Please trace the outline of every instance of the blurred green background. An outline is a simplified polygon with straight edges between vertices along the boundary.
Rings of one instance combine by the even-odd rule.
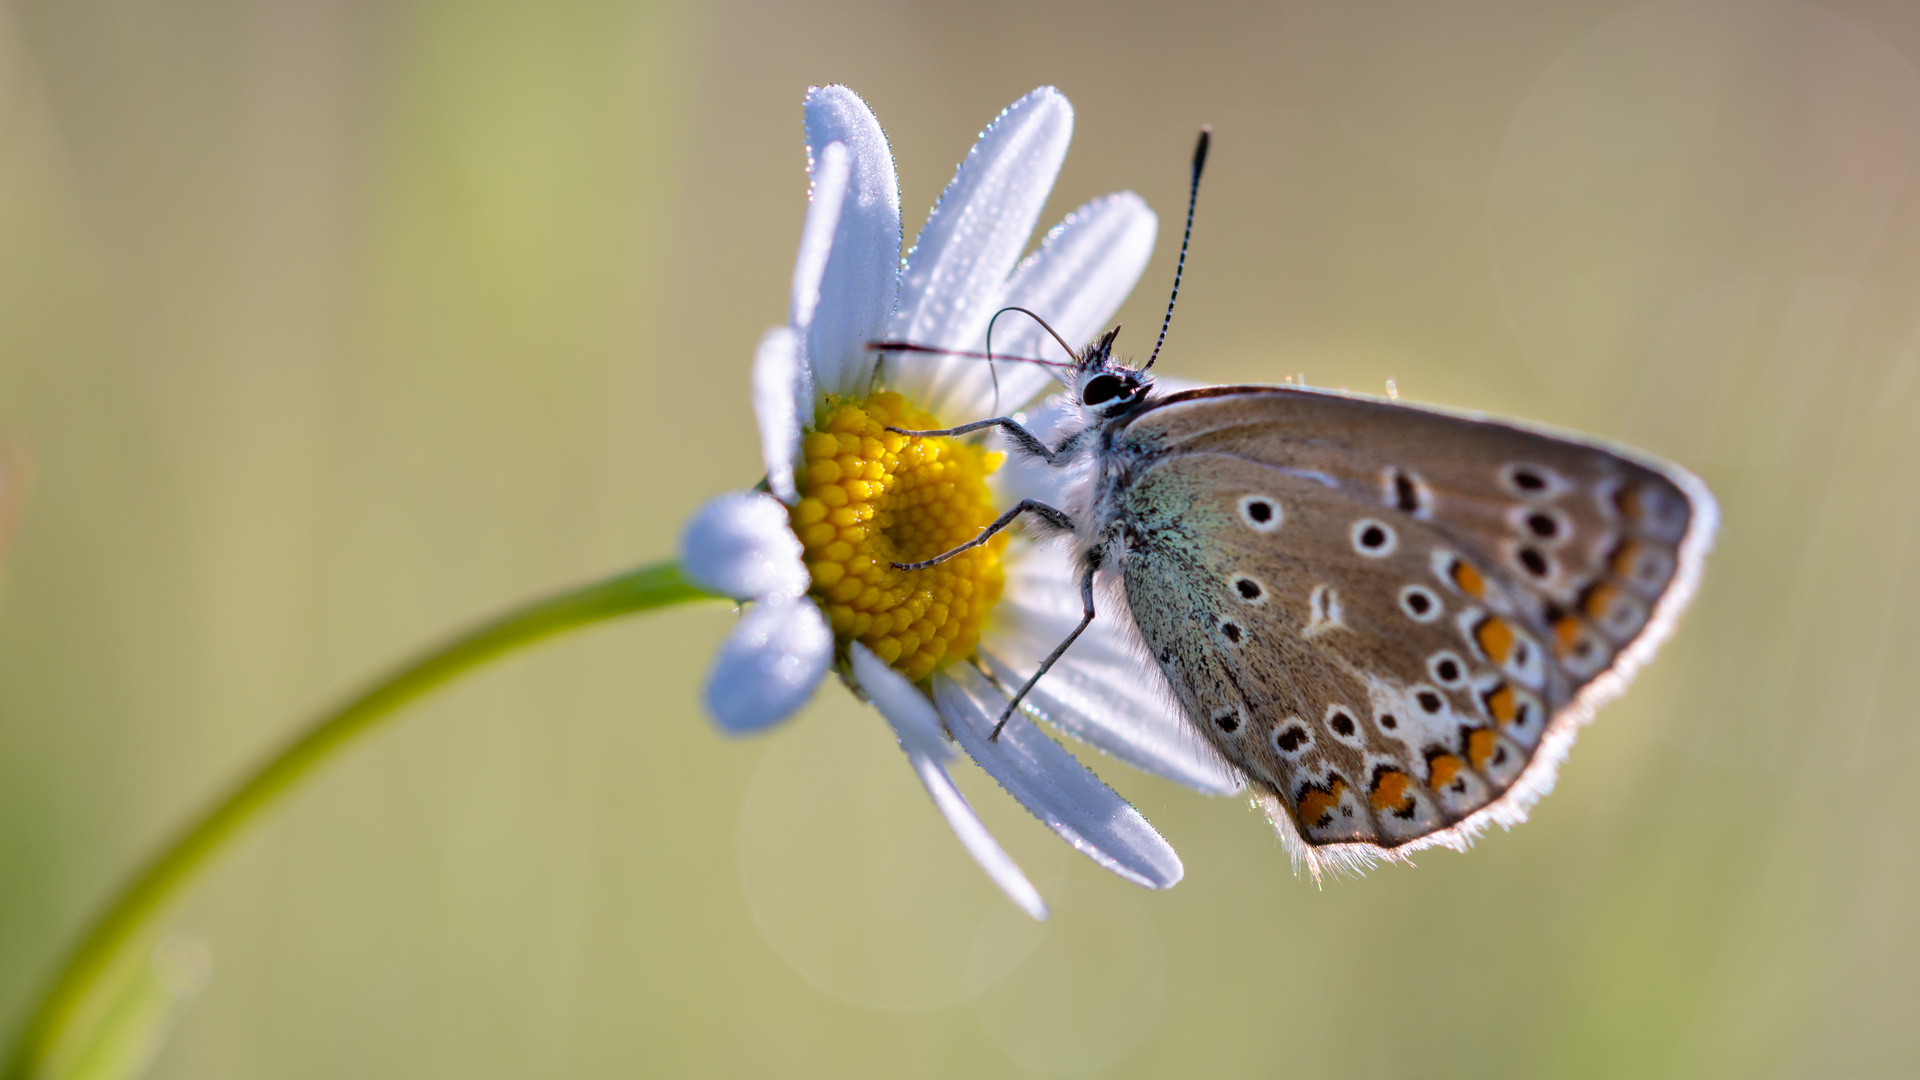
[[[681,609],[569,638],[471,679],[350,752],[221,860],[170,922],[210,948],[214,973],[154,1065],[156,1077],[788,1075],[943,1077],[1055,1075],[1917,1077],[1920,1067],[1920,851],[1912,823],[1920,728],[1901,679],[1920,647],[1916,471],[1920,469],[1920,10],[1904,0],[1795,4],[1450,2],[867,4],[7,0],[0,4],[0,432],[34,475],[0,594],[0,1018],[10,1028],[63,944],[144,852],[306,717],[402,653],[512,600],[670,553],[680,521],[706,495],[757,477],[746,373],[757,335],[781,319],[805,200],[799,102],[808,84],[845,81],[869,100],[893,139],[910,235],[982,125],[1021,92],[1053,82],[1077,105],[1076,142],[1043,225],[1107,190],[1138,189],[1162,213],[1161,247],[1123,317],[1141,348],[1165,298],[1194,128],[1217,132],[1186,288],[1163,368],[1202,381],[1306,379],[1539,419],[1632,442],[1691,466],[1721,495],[1726,524],[1700,600],[1661,659],[1587,733],[1530,825],[1320,891],[1294,877],[1269,828],[1239,800],[1208,800],[1109,763],[1104,772],[1180,849],[1188,879],[1168,894],[1141,893],[1070,853],[969,767],[961,783],[1055,906],[1039,929],[991,891],[930,808],[875,716],[830,685],[799,721],[762,740],[727,741],[701,718],[694,694],[727,612]]]

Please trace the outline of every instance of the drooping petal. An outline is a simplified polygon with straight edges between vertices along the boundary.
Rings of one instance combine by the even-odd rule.
[[[1073,350],[1083,348],[1104,330],[1138,280],[1152,254],[1158,219],[1138,195],[1123,191],[1082,205],[1046,234],[1040,249],[1017,268],[1000,305],[1022,307],[1044,318]],[[948,406],[956,417],[1002,415],[1023,405],[1063,376],[1064,369],[1017,363],[996,363],[994,373],[977,363],[971,366],[955,365],[944,375]],[[1069,362],[1074,358],[1034,320],[1016,311],[1001,316],[993,328],[993,354]]]
[[[1008,278],[1022,254],[1066,154],[1072,131],[1072,110],[1065,97],[1051,87],[1041,87],[1014,103],[989,125],[950,182],[906,258],[899,295],[900,305],[889,326],[889,337],[918,344],[979,351],[987,321],[1003,300]],[[973,418],[951,416],[944,383],[957,374],[949,369],[981,362],[944,357],[907,355],[888,358],[889,383],[942,418],[955,421]]]
[[[1096,863],[1130,881],[1159,890],[1177,883],[1185,873],[1176,852],[1138,812],[1124,801],[1073,756],[1016,712],[997,740],[988,740],[1005,698],[972,667],[957,663],[933,678],[935,701],[955,738],[976,762],[1042,822]]]
[[[849,153],[844,143],[834,142],[821,149],[812,159],[808,212],[805,218],[790,291],[789,326],[805,336],[811,327],[822,296],[822,283],[834,244],[836,232],[845,203],[851,166]]]
[[[846,193],[821,282],[820,299],[804,338],[804,355],[812,366],[817,392],[850,395],[864,392],[875,356],[866,350],[866,342],[883,336],[896,304],[902,236],[899,190],[893,159],[884,133],[870,109],[853,91],[838,85],[810,89],[806,103],[805,120],[810,172],[816,170],[826,146],[836,142],[846,145],[849,165]]]
[[[725,641],[710,671],[704,694],[708,707],[721,730],[736,735],[756,733],[783,720],[804,705],[831,664],[834,642],[830,627],[816,605],[808,600],[777,597],[750,606]]]
[[[798,339],[789,327],[776,327],[764,335],[756,353],[752,375],[752,395],[769,487],[776,497],[790,505],[798,501],[793,471],[798,457],[803,423],[811,419],[813,394],[811,377],[799,354]]]
[[[1027,699],[1048,721],[1081,740],[1133,766],[1211,795],[1231,795],[1244,788],[1245,779],[1206,744],[1185,718],[1157,666],[1149,658],[1125,612],[1110,598],[1084,633],[1029,693]],[[1010,685],[1022,685],[1041,661],[1079,623],[1083,612],[1076,571],[1067,553],[1054,548],[1022,544],[1007,551],[1007,586],[982,642],[979,654],[996,677]]]
[[[1017,865],[992,836],[955,785],[950,775],[940,762],[926,755],[909,751],[909,762],[938,809],[968,852],[996,885],[1016,904],[1036,920],[1045,920],[1049,915],[1044,901]]]
[[[903,749],[941,762],[954,755],[935,708],[921,691],[857,640],[849,648],[853,673],[861,688],[892,727]]]
[[[695,513],[683,530],[680,548],[684,569],[694,582],[713,591],[742,600],[771,596],[800,597],[810,587],[810,577],[802,559],[803,547],[793,533],[786,508],[768,495],[754,492],[732,492],[712,498]]]

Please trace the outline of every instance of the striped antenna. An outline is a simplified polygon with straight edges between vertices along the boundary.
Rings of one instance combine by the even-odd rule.
[[[1151,368],[1164,344],[1177,298],[1192,230],[1198,190],[1210,143],[1210,126],[1202,126],[1192,161],[1192,176],[1188,212],[1171,295],[1161,331],[1152,355],[1140,370],[1144,371]]]

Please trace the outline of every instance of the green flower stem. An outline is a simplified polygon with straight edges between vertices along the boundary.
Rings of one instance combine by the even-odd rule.
[[[44,993],[10,1052],[4,1080],[35,1080],[54,1054],[74,1042],[76,1020],[109,974],[121,970],[132,949],[142,943],[168,903],[230,836],[292,789],[336,751],[412,701],[496,657],[577,628],[678,603],[716,597],[687,580],[678,562],[669,561],[597,581],[513,609],[413,659],[315,722],[203,813],[133,877],[86,931]]]

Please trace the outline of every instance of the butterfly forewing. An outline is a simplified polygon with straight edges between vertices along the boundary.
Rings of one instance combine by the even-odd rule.
[[[1514,822],[1546,787],[1577,723],[1645,659],[1689,593],[1712,528],[1713,504],[1698,481],[1679,470],[1586,442],[1452,414],[1337,394],[1276,388],[1222,387],[1174,395],[1144,410],[1122,432],[1114,451],[1129,467],[1117,511],[1125,520],[1124,580],[1134,618],[1192,722],[1274,802],[1283,832],[1304,843],[1306,856],[1379,854],[1439,844],[1459,846],[1488,821]]]

